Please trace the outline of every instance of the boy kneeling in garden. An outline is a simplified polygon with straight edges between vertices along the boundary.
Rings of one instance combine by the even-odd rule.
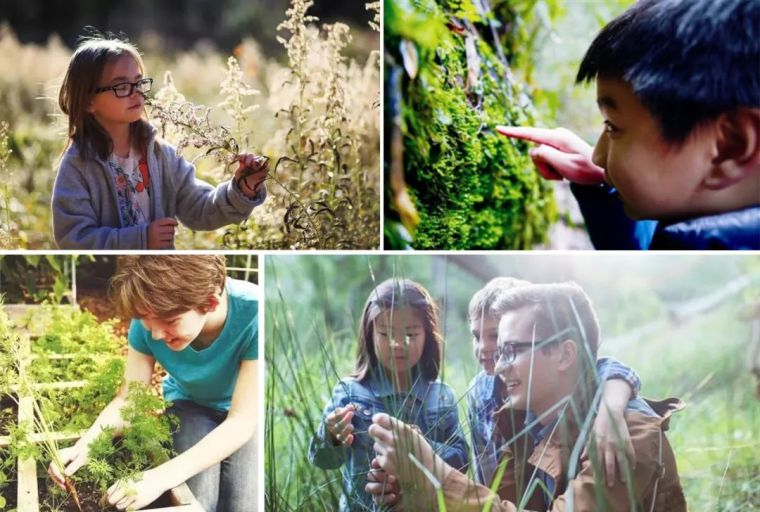
[[[143,473],[141,479],[133,482],[117,482],[108,489],[108,502],[120,509],[139,509],[151,503],[164,492],[186,481],[205,511],[248,512],[255,506],[257,486],[255,444],[257,405],[258,310],[257,287],[250,283],[227,278],[224,256],[208,255],[123,256],[118,258],[117,271],[111,282],[112,297],[121,315],[133,319],[129,331],[124,382],[118,394],[75,445],[60,451],[68,477],[88,462],[88,445],[107,427],[117,434],[125,427],[121,414],[130,382],[140,382],[150,386],[156,361],[168,372],[163,384],[164,398],[173,403],[167,412],[179,418],[179,429],[174,435],[174,447],[179,455]],[[63,475],[51,464],[49,472],[56,482],[63,484]]]
[[[597,317],[587,296],[575,282],[539,285],[524,285],[505,291],[493,307],[500,317],[498,332],[498,357],[494,371],[505,385],[507,397],[503,407],[496,413],[496,424],[502,439],[506,440],[494,484],[498,497],[487,487],[473,482],[439,458],[413,428],[384,414],[376,414],[369,432],[374,439],[377,462],[388,474],[397,475],[401,464],[414,468],[418,465],[409,464],[408,451],[412,453],[424,468],[411,485],[433,481],[431,475],[439,482],[447,511],[482,511],[487,502],[492,502],[491,510],[509,512],[520,510],[591,510],[604,511],[649,510],[661,512],[685,512],[686,506],[677,471],[674,454],[665,435],[671,414],[683,406],[681,400],[671,399],[657,402],[636,398],[630,400],[624,417],[631,439],[635,464],[631,460],[620,468],[624,482],[614,479],[604,482],[595,453],[597,446],[592,434],[588,449],[584,452],[603,387],[596,381],[594,367],[600,338]],[[436,502],[433,485],[427,484],[431,504]]]
[[[585,54],[577,76],[577,82],[597,80],[597,101],[605,123],[595,148],[567,129],[497,127],[501,134],[541,144],[529,152],[540,174],[546,179],[569,180],[584,217],[591,240],[597,249],[760,249],[760,16],[760,2],[743,0],[641,0],[603,29]]]

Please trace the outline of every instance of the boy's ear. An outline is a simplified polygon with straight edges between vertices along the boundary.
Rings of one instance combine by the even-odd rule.
[[[571,339],[566,339],[559,343],[559,364],[558,369],[561,371],[569,369],[575,362],[577,358],[577,345],[575,341]]]
[[[209,313],[215,311],[217,307],[218,307],[220,303],[219,299],[216,295],[213,295],[209,296],[207,305],[206,309],[206,313]]]
[[[710,190],[720,190],[736,184],[752,174],[760,173],[760,109],[750,108],[740,108],[732,112],[724,114],[718,118],[715,145],[715,155],[712,161],[711,172],[703,179],[703,185]]]

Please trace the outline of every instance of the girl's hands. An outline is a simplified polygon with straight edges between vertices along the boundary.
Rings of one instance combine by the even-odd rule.
[[[539,143],[539,147],[531,149],[529,154],[541,176],[549,180],[560,180],[564,178],[572,182],[584,185],[598,185],[604,182],[604,169],[594,164],[592,160],[593,148],[569,129],[561,128],[550,129],[542,128],[502,126],[496,126],[497,132],[508,137]]]
[[[140,509],[148,505],[157,499],[167,488],[163,483],[164,479],[152,469],[143,473],[143,476],[137,480],[125,480],[119,481],[110,487],[107,491],[106,496],[108,503],[120,510],[124,510],[128,508],[132,510]]]
[[[148,249],[172,249],[174,244],[175,229],[178,223],[177,223],[176,219],[170,217],[155,220],[148,225]]]
[[[75,445],[74,446],[60,450],[61,460],[65,467],[62,474],[52,461],[48,468],[48,473],[58,487],[67,490],[64,484],[65,478],[72,476],[74,473],[88,462],[88,447]]]
[[[326,417],[326,427],[332,438],[333,444],[337,445],[350,446],[354,439],[352,419],[355,413],[355,407],[352,403],[346,406],[337,408]]]
[[[234,179],[243,194],[250,198],[256,197],[259,187],[264,181],[268,172],[268,158],[264,156],[256,156],[249,153],[239,155],[239,166],[235,173]]]

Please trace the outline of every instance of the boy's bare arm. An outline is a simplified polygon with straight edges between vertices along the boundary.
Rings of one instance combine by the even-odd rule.
[[[603,394],[596,419],[594,423],[595,449],[599,468],[603,469],[606,480],[608,486],[613,486],[617,480],[625,483],[625,466],[628,465],[635,469],[636,463],[636,456],[625,419],[624,413],[632,395],[632,389],[626,381],[619,379],[604,380],[603,387]],[[586,451],[590,450],[588,445]]]
[[[241,364],[232,399],[231,407],[227,417],[223,422],[187,451],[159,466],[144,473],[143,478],[133,486],[136,491],[133,507],[140,508],[148,504],[165,490],[177,486],[202,471],[221,461],[236,451],[253,437],[255,431],[258,406],[257,392],[258,372],[258,363],[254,360],[244,360]],[[149,497],[156,491],[156,496]],[[147,492],[145,499],[142,495]]]
[[[508,137],[538,143],[538,147],[531,149],[530,155],[540,175],[546,179],[555,180],[567,179],[572,182],[584,185],[598,185],[604,182],[604,170],[592,162],[593,148],[573,132],[564,128],[557,128],[553,129],[528,127],[497,126],[497,132]]]
[[[121,432],[126,425],[121,416],[121,410],[125,403],[129,382],[140,382],[146,385],[150,385],[155,363],[155,359],[151,356],[144,354],[129,347],[126,359],[124,381],[116,396],[103,410],[92,425],[72,447],[61,450],[61,459],[66,466],[64,472],[68,476],[72,475],[88,461],[88,445],[97,438],[104,429],[113,428],[116,434]],[[56,467],[51,463],[48,469],[48,473],[59,486],[63,486],[64,477]]]

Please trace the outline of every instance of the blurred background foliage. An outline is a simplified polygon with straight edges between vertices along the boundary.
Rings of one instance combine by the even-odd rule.
[[[599,355],[612,355],[634,368],[643,378],[642,396],[653,398],[677,395],[687,401],[687,408],[673,417],[669,434],[691,511],[752,511],[760,498],[760,402],[746,361],[753,330],[751,312],[760,308],[760,255],[682,255],[546,254],[537,255],[359,256],[266,256],[266,341],[267,374],[266,485],[268,510],[334,510],[340,490],[340,472],[320,470],[307,462],[308,444],[321,418],[321,411],[338,379],[352,372],[357,342],[357,326],[364,302],[376,284],[392,276],[411,278],[426,287],[441,306],[441,321],[445,342],[443,380],[453,387],[460,406],[460,422],[469,436],[464,410],[469,382],[480,369],[473,355],[466,313],[470,296],[494,276],[513,276],[535,282],[574,280],[586,289],[599,315],[603,341]]]
[[[211,44],[220,52],[229,54],[245,37],[254,37],[260,44],[266,55],[272,57],[280,56],[285,52],[276,40],[276,29],[289,5],[289,0],[85,0],[60,1],[56,0],[4,0],[0,20],[10,24],[21,43],[45,44],[52,34],[57,34],[65,45],[71,48],[75,46],[84,26],[91,25],[103,31],[124,32],[136,41],[153,40],[166,54],[189,50],[200,44]],[[364,3],[351,0],[333,0],[316,4],[309,12],[327,23],[341,21],[365,33],[371,40],[367,41],[361,37],[354,43],[358,46],[374,47],[374,41],[366,26],[368,16]]]

